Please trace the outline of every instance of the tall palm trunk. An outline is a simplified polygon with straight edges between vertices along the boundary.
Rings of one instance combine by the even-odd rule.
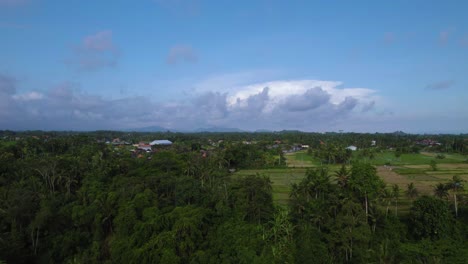
[[[366,224],[368,221],[368,201],[367,192],[365,192],[365,203],[366,219]]]
[[[396,199],[395,204],[395,216],[398,216],[398,199]]]
[[[458,217],[458,212],[457,199],[456,192],[454,192],[454,199],[455,213],[456,217]]]

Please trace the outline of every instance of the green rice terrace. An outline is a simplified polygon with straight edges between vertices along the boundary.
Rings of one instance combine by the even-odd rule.
[[[402,154],[398,159],[392,151],[386,151],[381,153],[376,154],[373,159],[367,159],[366,161],[377,167],[377,173],[384,181],[388,186],[396,184],[400,187],[403,212],[409,209],[410,201],[408,202],[404,192],[407,188],[408,184],[413,183],[421,195],[425,194],[432,195],[435,186],[439,183],[445,183],[451,180],[454,175],[458,175],[463,181],[468,181],[468,164],[465,156],[458,154],[445,154],[443,159],[436,159],[436,153],[423,152],[419,154]],[[268,176],[272,182],[273,198],[276,203],[282,205],[286,205],[288,201],[291,184],[297,183],[304,178],[307,169],[316,167],[321,165],[320,161],[307,153],[306,151],[299,151],[294,153],[289,153],[285,154],[287,167],[285,168],[246,170],[241,170],[235,174],[241,176],[258,174]],[[334,164],[328,166],[331,176],[342,166]],[[436,170],[432,169],[430,165],[431,160],[436,162]]]

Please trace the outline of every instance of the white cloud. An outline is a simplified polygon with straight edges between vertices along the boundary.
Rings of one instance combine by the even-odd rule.
[[[242,85],[232,79],[233,86],[222,86],[217,90],[212,89],[207,91],[203,84],[211,82],[205,82],[195,85],[200,91],[178,101],[159,103],[152,101],[147,97],[130,97],[114,100],[80,92],[76,83],[64,83],[56,86],[43,93],[32,91],[21,93],[16,93],[16,80],[10,76],[0,75],[0,90],[4,95],[2,100],[0,127],[15,129],[115,129],[134,128],[157,125],[171,129],[194,129],[200,127],[214,126],[237,127],[243,129],[257,129],[261,128],[274,129],[302,129],[306,130],[323,129],[338,124],[351,117],[362,114],[362,109],[368,109],[379,106],[379,98],[374,90],[362,88],[339,88],[342,82],[314,80],[283,80]],[[92,47],[100,50],[103,46]]]
[[[30,92],[28,92],[23,94],[13,95],[13,99],[23,101],[27,101],[40,100],[44,98],[44,95],[41,93],[34,91]]]
[[[370,102],[379,98],[374,90],[363,88],[337,88],[343,83],[335,81],[307,80],[291,80],[287,81],[274,81],[244,86],[242,87],[232,88],[233,92],[228,97],[228,102],[231,107],[244,101],[251,96],[260,93],[265,87],[269,87],[269,95],[270,99],[268,103],[265,107],[265,111],[270,112],[277,106],[287,104],[287,100],[297,97],[307,96],[307,92],[311,89],[319,89],[329,96],[329,102],[332,104],[337,105],[343,102],[347,97],[351,97],[363,102]]]
[[[86,36],[82,39],[81,43],[73,48],[73,56],[69,59],[65,60],[66,64],[76,67],[80,70],[85,70],[87,71],[96,70],[108,67],[114,67],[117,65],[119,56],[119,51],[113,40],[113,32],[109,30],[104,30],[91,35]]]
[[[152,101],[147,97],[130,97],[113,100],[90,94],[83,93],[76,89],[77,83],[63,83],[49,89],[43,93],[32,91],[21,93],[16,93],[16,83],[12,77],[4,76],[4,82],[0,87],[4,95],[0,100],[0,128],[17,129],[66,129],[81,130],[134,128],[157,125],[171,129],[187,130],[203,127],[217,126],[222,127],[235,127],[249,130],[262,129],[296,129],[322,131],[333,129],[342,126],[351,120],[361,117],[376,115],[377,111],[363,113],[363,109],[379,108],[379,98],[374,90],[362,88],[339,88],[341,82],[313,80],[283,80],[231,87],[221,87],[219,91],[196,92],[190,96],[176,101],[160,103]]]

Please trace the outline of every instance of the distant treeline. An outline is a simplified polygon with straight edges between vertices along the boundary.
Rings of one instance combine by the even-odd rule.
[[[302,144],[317,148],[321,145],[329,143],[340,146],[345,146],[354,145],[359,149],[371,147],[377,147],[398,149],[404,153],[414,152],[415,149],[425,149],[429,151],[440,152],[453,152],[468,155],[468,134],[407,134],[402,132],[386,133],[338,133],[334,132],[324,133],[312,133],[296,131],[266,132],[228,132],[222,133],[218,132],[188,133],[160,132],[138,132],[104,131],[81,132],[71,131],[16,131],[0,130],[0,140],[5,139],[14,140],[15,138],[42,137],[51,137],[55,138],[60,137],[79,136],[86,137],[98,140],[111,140],[117,138],[130,142],[135,143],[142,141],[151,141],[157,139],[167,139],[177,143],[189,145],[194,142],[205,145],[209,145],[220,140],[224,141],[233,142],[251,141],[269,144],[278,140],[285,144]],[[375,141],[375,145],[372,145],[372,141]],[[434,143],[430,146],[428,142]]]

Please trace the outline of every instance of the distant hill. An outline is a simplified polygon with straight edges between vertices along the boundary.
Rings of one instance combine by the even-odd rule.
[[[258,129],[253,132],[260,133],[273,133],[274,131],[266,129]]]
[[[297,130],[282,130],[280,131],[276,131],[279,133],[284,133],[282,134],[289,133],[304,133],[303,131]]]
[[[169,129],[159,126],[150,126],[146,127],[130,129],[126,129],[125,131],[138,132],[166,132],[168,131],[173,132],[194,133],[211,132],[215,133],[230,132],[244,132],[246,131],[237,128],[217,127],[198,128],[193,130],[181,130]]]
[[[190,131],[196,133],[207,132],[244,132],[246,131],[237,128],[233,128],[219,127],[209,127],[207,128],[199,128],[192,131]]]
[[[406,135],[408,134],[402,131],[396,131],[391,134],[398,135],[403,135],[401,136]]]
[[[147,127],[131,129],[127,129],[126,131],[139,132],[165,132],[170,130],[168,129],[163,127],[157,126],[149,126]]]

